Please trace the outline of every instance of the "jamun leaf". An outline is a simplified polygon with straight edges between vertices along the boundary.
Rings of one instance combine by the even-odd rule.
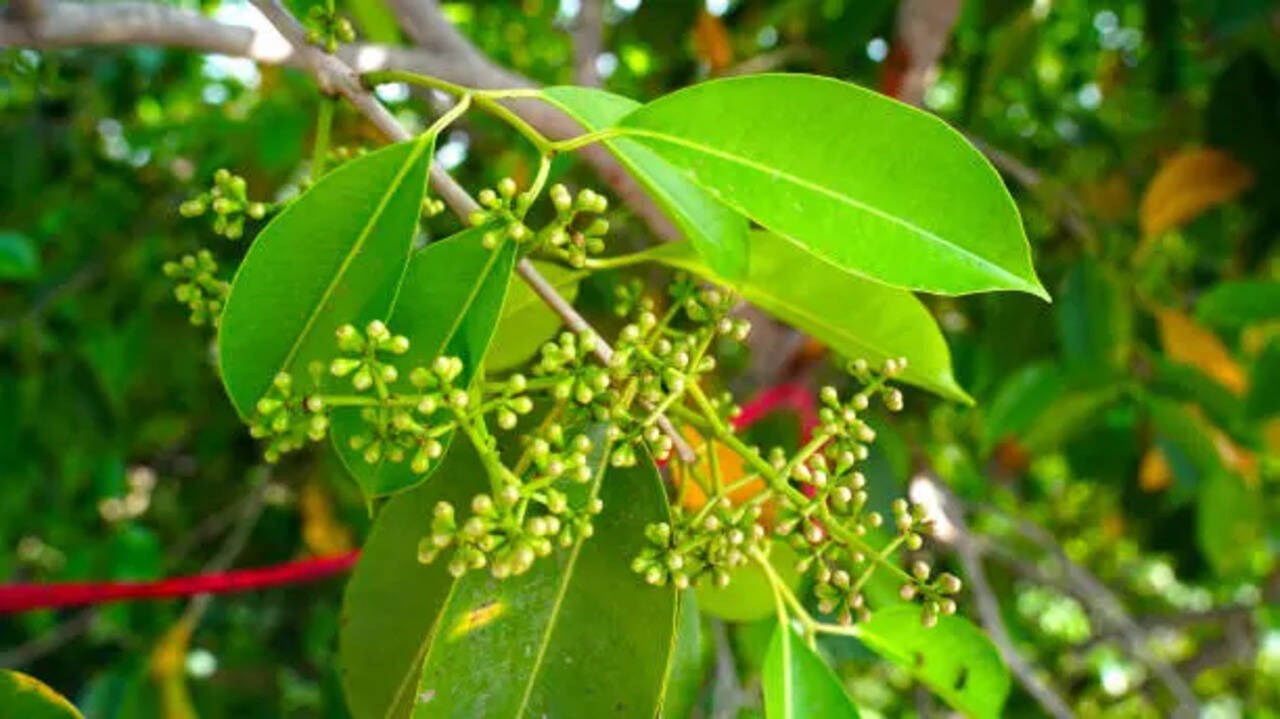
[[[834,672],[817,653],[806,645],[804,641],[792,628],[778,624],[764,661],[763,674],[763,687],[766,719],[801,719],[805,717],[822,717],[826,719],[857,719],[859,713]]]
[[[410,342],[409,352],[395,360],[404,378],[416,366],[429,366],[437,356],[447,355],[461,358],[464,370],[457,382],[467,384],[486,354],[508,290],[517,251],[515,243],[507,241],[493,250],[483,247],[483,236],[491,227],[472,228],[424,247],[413,255],[386,324],[393,332],[406,336]],[[350,438],[369,431],[357,408],[334,409],[331,434],[336,450],[367,497],[383,496],[405,490],[425,480],[438,463],[425,473],[415,474],[408,458],[394,463],[384,454],[374,463],[366,462],[361,452],[351,447]],[[452,434],[439,439],[447,447]]]
[[[994,290],[1018,290],[1049,299],[1033,270],[1029,248],[1015,204],[994,168],[963,136],[940,119],[866,89],[829,78],[796,74],[763,74],[703,82],[650,102],[617,121],[616,132],[649,148],[724,203],[833,266],[892,286],[941,294],[962,294]]]
[[[927,629],[921,624],[921,609],[917,605],[905,604],[876,610],[869,621],[853,625],[858,637],[869,648],[907,670],[953,708],[969,716],[978,718],[999,717],[1010,688],[1009,674],[996,648],[981,630],[966,619],[956,616],[940,616],[936,626]]]
[[[646,252],[649,258],[728,285],[762,310],[808,334],[848,359],[865,359],[874,365],[890,358],[907,357],[909,361],[901,380],[954,400],[971,403],[969,395],[955,382],[947,343],[928,309],[912,293],[872,282],[829,265],[795,245],[769,232],[752,232],[748,273],[742,280],[730,281],[714,274],[685,243],[666,243]]]
[[[527,573],[499,581],[484,571],[472,571],[454,580],[442,558],[429,565],[418,564],[416,552],[438,500],[466,507],[473,495],[489,488],[482,463],[469,442],[455,442],[434,480],[392,498],[378,517],[346,593],[340,649],[343,683],[355,719],[452,716],[557,717],[654,716],[661,702],[665,674],[674,643],[677,597],[673,587],[651,587],[629,569],[630,560],[642,548],[645,525],[668,519],[667,499],[655,466],[646,454],[634,468],[605,467],[602,453],[596,454],[597,475],[570,503],[579,503],[598,493],[604,504],[593,536],[536,561]]]
[[[335,329],[345,323],[361,324],[384,318],[392,305],[406,265],[423,198],[434,138],[426,137],[395,144],[353,160],[326,175],[278,215],[258,234],[237,272],[221,320],[218,338],[220,372],[230,399],[242,418],[253,415],[255,403],[267,392],[275,375],[283,371],[305,378],[309,364],[333,356]]]

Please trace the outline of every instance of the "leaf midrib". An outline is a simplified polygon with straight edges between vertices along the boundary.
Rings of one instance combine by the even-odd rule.
[[[562,572],[562,577],[539,649],[529,673],[529,677],[519,707],[514,715],[515,719],[522,719],[527,709],[549,645],[576,565],[585,537],[578,536],[566,567]],[[607,447],[587,501],[589,502],[597,496],[608,465],[608,450]]]
[[[308,317],[303,327],[299,332],[276,372],[287,370],[324,308],[329,299],[384,213],[394,194],[399,190],[411,168],[418,160],[430,142],[431,136],[424,135],[417,142],[380,199],[374,212],[362,228],[359,235]]]
[[[752,170],[786,180],[796,185],[873,215],[950,249],[956,254],[973,260],[995,277],[1009,281],[1018,287],[1034,288],[1034,284],[993,263],[989,260],[922,227],[819,184],[811,182],[783,170],[765,165],[745,157],[711,147],[699,142],[652,130],[642,129],[624,125],[616,128],[622,137],[630,136],[647,138],[684,147],[732,162]],[[738,211],[745,215],[751,215],[733,203]],[[691,177],[694,182],[703,185]],[[814,250],[806,245],[807,250]],[[730,203],[722,198],[722,202]]]

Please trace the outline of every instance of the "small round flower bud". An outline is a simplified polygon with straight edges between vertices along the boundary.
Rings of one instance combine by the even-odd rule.
[[[960,592],[963,585],[961,580],[951,573],[945,572],[938,576],[937,581],[937,585],[940,591],[945,594],[955,594]]]

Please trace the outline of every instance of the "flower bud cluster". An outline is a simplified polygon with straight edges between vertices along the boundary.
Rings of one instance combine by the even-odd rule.
[[[427,367],[413,367],[404,378],[393,360],[409,351],[409,340],[402,335],[395,335],[381,321],[375,320],[367,325],[363,333],[352,325],[343,325],[336,331],[338,347],[343,354],[330,362],[328,370],[333,377],[346,380],[357,393],[370,399],[360,410],[367,431],[350,436],[348,443],[369,465],[387,461],[397,464],[409,460],[410,471],[424,475],[444,453],[444,437],[457,426],[452,414],[465,410],[471,403],[471,394],[457,385],[463,371],[462,361],[455,357],[439,356]]]
[[[352,43],[355,39],[355,31],[351,22],[337,13],[333,3],[330,2],[322,5],[318,4],[311,7],[303,20],[303,24],[306,29],[306,43],[322,47],[329,53],[335,53],[339,43]]]
[[[209,250],[202,249],[196,253],[184,255],[180,260],[167,262],[163,266],[163,271],[167,277],[177,280],[173,293],[177,300],[188,307],[190,311],[189,321],[196,326],[208,325],[217,326],[227,297],[230,291],[230,283],[216,277],[217,264]]]
[[[192,218],[202,216],[210,211],[214,213],[212,228],[214,232],[231,240],[237,240],[243,236],[246,218],[261,219],[267,214],[269,208],[265,203],[248,200],[247,185],[243,177],[230,173],[226,168],[215,171],[213,187],[182,203],[178,211],[185,217]]]
[[[535,240],[537,249],[576,268],[584,267],[590,256],[600,254],[605,248],[604,236],[609,232],[609,222],[601,216],[608,210],[608,199],[590,189],[581,189],[575,198],[563,184],[555,184],[549,190],[549,196],[556,212],[555,217],[537,232]]]
[[[254,415],[249,419],[249,430],[252,437],[268,441],[263,457],[269,462],[275,463],[283,454],[300,449],[308,441],[321,441],[326,435],[331,421],[318,395],[306,396],[296,392],[294,377],[286,372],[280,372],[274,377],[269,392],[256,403]]]
[[[648,583],[661,586],[669,583],[679,589],[710,583],[718,587],[728,586],[733,570],[746,564],[753,551],[765,550],[766,530],[761,522],[762,510],[758,504],[736,507],[725,497],[698,511],[691,512],[679,507],[673,509],[671,522],[650,524],[645,531],[647,545],[634,559],[630,567]]]
[[[520,519],[518,498],[512,499],[501,492],[495,497],[484,493],[472,498],[470,516],[460,522],[452,503],[441,501],[435,506],[429,534],[420,540],[417,559],[424,564],[432,563],[443,553],[450,550],[447,568],[451,575],[458,578],[468,571],[486,569],[498,580],[526,573],[538,558],[548,556],[554,549],[571,547],[578,539],[593,536],[592,518],[603,510],[600,499],[592,497],[577,507],[563,497],[543,504],[545,513]]]
[[[483,188],[476,196],[481,207],[473,211],[466,220],[472,227],[493,226],[482,238],[483,246],[489,249],[495,248],[508,238],[518,243],[529,242],[534,236],[534,232],[525,224],[524,217],[537,196],[533,189],[520,193],[516,180],[509,177],[503,177],[494,188]]]
[[[932,571],[928,563],[918,559],[911,566],[912,582],[905,583],[900,587],[899,596],[905,601],[912,601],[918,597],[922,598],[922,607],[921,622],[927,628],[931,628],[937,624],[940,615],[955,615],[958,606],[952,595],[958,594],[963,586],[961,580],[953,574],[942,572],[930,581]]]

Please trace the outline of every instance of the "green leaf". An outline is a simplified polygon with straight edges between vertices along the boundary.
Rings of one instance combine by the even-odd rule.
[[[521,278],[512,276],[510,284],[491,348],[485,359],[486,368],[493,371],[502,371],[522,365],[536,354],[540,346],[555,335],[564,322]],[[536,261],[532,262],[542,275],[571,304],[576,298],[580,282],[588,273],[584,271],[569,269],[557,264]]]
[[[723,276],[736,279],[745,273],[748,260],[746,219],[691,181],[645,144],[629,139],[611,139],[603,143],[660,206],[707,263]],[[543,88],[542,94],[547,100],[575,119],[588,131],[599,130],[613,125],[640,106],[636,101],[597,89],[568,86]]]
[[[1093,425],[1099,414],[1120,396],[1121,388],[1117,385],[1109,385],[1098,389],[1066,392],[1056,397],[1035,419],[1026,429],[1020,439],[1020,444],[1033,455],[1045,453],[1059,448]]]
[[[434,138],[395,144],[346,163],[325,176],[271,221],[258,235],[239,268],[223,313],[218,339],[222,379],[239,414],[248,417],[276,374],[284,370],[304,378],[309,364],[335,354],[334,332],[342,323],[362,324],[385,317],[392,305],[403,274],[424,195]]]
[[[1161,397],[1147,396],[1144,401],[1157,438],[1163,440],[1162,449],[1169,453],[1175,476],[1183,487],[1197,486],[1222,470],[1221,456],[1212,438],[1210,428],[1202,418],[1190,412],[1179,402]]]
[[[435,504],[441,500],[465,507],[475,493],[490,489],[479,458],[469,442],[456,442],[434,480],[392,498],[378,517],[346,594],[340,646],[343,683],[355,719],[451,716],[558,717],[653,716],[657,711],[674,638],[677,603],[674,589],[651,587],[629,570],[630,560],[641,549],[645,525],[667,519],[667,502],[656,468],[647,457],[635,468],[600,468],[596,480],[569,501],[586,502],[586,493],[598,491],[606,509],[596,519],[594,537],[539,560],[528,573],[498,582],[485,572],[471,572],[454,581],[442,560],[427,566],[416,562],[416,549]]]
[[[1124,366],[1130,348],[1132,331],[1132,309],[1122,289],[1095,260],[1085,259],[1070,270],[1059,298],[1056,316],[1063,360],[1068,374],[1095,379],[1112,375]]]
[[[1253,379],[1246,405],[1248,417],[1253,420],[1262,420],[1280,413],[1280,337],[1273,337],[1260,354],[1255,362],[1252,375]]]
[[[1153,373],[1149,386],[1152,391],[1172,398],[1194,403],[1204,409],[1209,420],[1239,436],[1242,430],[1250,430],[1246,423],[1241,421],[1246,403],[1221,384],[1208,376],[1199,367],[1172,362],[1162,356],[1153,357]]]
[[[873,614],[870,620],[853,625],[857,636],[871,649],[907,670],[953,708],[971,717],[999,717],[1010,688],[1010,676],[996,648],[980,629],[964,618],[955,616],[940,616],[937,626],[927,629],[921,625],[920,607],[908,604],[881,609]]]
[[[1265,499],[1257,486],[1250,486],[1238,476],[1225,471],[1215,473],[1201,484],[1197,500],[1196,525],[1196,536],[1199,548],[1216,573],[1225,576],[1237,576],[1252,571],[1259,575],[1269,572],[1270,559],[1266,541]]]
[[[835,674],[819,655],[806,645],[802,638],[790,627],[778,624],[764,661],[763,682],[766,719],[801,719],[807,717],[821,717],[825,719],[858,718],[858,711]]]
[[[739,622],[755,621],[772,615],[776,609],[772,585],[762,568],[754,561],[732,570],[730,583],[722,588],[709,583],[697,588],[696,593],[700,610],[705,614],[728,621]],[[789,588],[794,589],[799,585],[801,577],[795,568],[800,558],[786,542],[774,542],[770,554],[770,562]]]
[[[387,324],[392,332],[406,336],[410,341],[409,351],[395,360],[401,376],[407,378],[412,367],[427,366],[439,355],[457,356],[464,363],[460,383],[468,383],[485,356],[506,295],[518,248],[512,241],[492,250],[483,247],[483,235],[492,228],[478,226],[431,244],[412,255]],[[398,464],[383,456],[376,464],[367,463],[360,452],[350,448],[349,438],[368,431],[358,408],[341,408],[333,410],[331,435],[336,450],[368,498],[400,492],[425,480],[439,463],[425,474],[416,474],[410,470],[411,453]],[[440,438],[446,446],[453,434]]]
[[[1009,376],[1000,387],[987,407],[985,424],[984,449],[988,450],[998,442],[1008,436],[1017,435],[1035,424],[1038,417],[1042,416],[1062,393],[1062,372],[1056,364],[1046,362],[1029,365]]]
[[[1231,329],[1258,322],[1280,319],[1280,282],[1251,281],[1222,282],[1201,296],[1195,307],[1196,316],[1203,322],[1220,328]]]
[[[696,705],[710,667],[714,659],[714,650],[710,641],[705,640],[698,605],[693,589],[681,593],[678,617],[675,648],[672,654],[660,716],[669,719],[680,719],[691,716]]]
[[[0,669],[0,719],[81,719],[82,715],[69,701],[38,679],[16,671]]]
[[[0,231],[0,281],[25,281],[35,279],[39,275],[41,266],[39,254],[32,240],[26,236],[12,231]]]
[[[937,118],[855,85],[817,76],[764,74],[703,82],[646,104],[618,121],[618,132],[643,143],[725,203],[833,265],[889,285],[944,294],[959,294],[1002,289],[1018,290],[1049,298],[1033,272],[1029,249],[1015,204],[994,169],[959,133]]]
[[[349,0],[346,4],[353,16],[361,32],[361,36],[370,42],[394,45],[401,43],[401,35],[398,21],[385,0]]]
[[[775,317],[816,338],[846,358],[862,358],[875,365],[889,358],[908,357],[909,363],[900,379],[948,398],[968,403],[972,401],[953,377],[948,346],[930,312],[911,293],[866,280],[833,267],[778,236],[765,232],[752,232],[748,277],[737,282],[715,275],[685,243],[666,243],[644,253],[646,257],[734,287],[743,297]]]

